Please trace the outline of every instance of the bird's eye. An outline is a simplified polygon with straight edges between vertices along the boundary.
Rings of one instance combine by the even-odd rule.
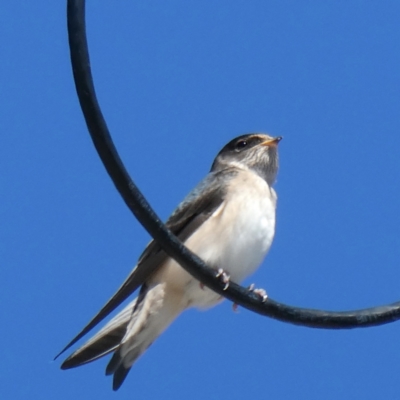
[[[248,145],[248,142],[245,140],[241,140],[236,144],[235,149],[237,151],[239,151]]]

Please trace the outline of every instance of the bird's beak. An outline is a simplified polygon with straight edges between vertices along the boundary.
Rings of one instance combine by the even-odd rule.
[[[282,137],[278,136],[280,137],[276,137],[270,140],[265,141],[259,144],[262,146],[277,147],[278,143],[282,140]]]

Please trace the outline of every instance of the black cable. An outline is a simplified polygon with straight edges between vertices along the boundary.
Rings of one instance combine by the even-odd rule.
[[[198,257],[186,248],[163,224],[130,177],[123,164],[116,150],[96,98],[90,66],[85,27],[85,0],[68,0],[68,33],[72,67],[77,93],[87,126],[96,149],[108,173],[128,207],[143,226],[149,233],[162,247],[167,254],[173,258],[194,277],[219,294],[243,307],[263,315],[282,321],[294,324],[317,328],[334,329],[345,329],[374,326],[392,322],[400,319],[400,301],[389,305],[359,310],[343,312],[332,312],[294,307],[279,303],[269,298],[263,303],[259,296],[232,282],[225,291],[220,282],[215,276],[215,271],[210,268]]]

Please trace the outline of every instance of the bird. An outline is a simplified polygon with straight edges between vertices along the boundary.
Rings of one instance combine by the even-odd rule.
[[[238,283],[249,276],[258,268],[270,248],[274,237],[277,196],[273,187],[278,171],[278,144],[282,138],[260,133],[250,133],[236,137],[223,147],[214,160],[210,171],[176,208],[164,225],[209,266],[215,270],[225,288],[232,281]],[[106,375],[113,375],[113,390],[119,390],[133,364],[146,350],[185,309],[192,308],[207,309],[221,302],[223,298],[200,283],[164,252],[159,244],[152,240],[139,259],[137,264],[118,290],[90,322],[56,357],[62,354],[79,340],[139,288],[138,296],[113,318],[97,333],[67,358],[61,365],[61,369],[70,369],[98,359],[108,354],[113,354],[106,368]],[[257,293],[266,299],[266,292],[261,289]]]

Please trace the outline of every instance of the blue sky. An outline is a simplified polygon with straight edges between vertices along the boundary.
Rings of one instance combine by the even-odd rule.
[[[276,188],[278,193],[277,230],[273,247],[258,272],[247,281],[265,289],[272,298],[293,305],[334,310],[362,308],[400,300],[400,217],[400,134],[400,3],[395,1],[218,1],[140,1],[132,2],[89,2],[87,10],[89,44],[98,96],[116,144],[130,172],[159,215],[165,219],[188,191],[206,174],[218,150],[233,137],[249,131],[262,131],[285,137],[280,146],[281,167]],[[61,371],[53,356],[87,323],[126,277],[150,238],[125,207],[102,166],[88,136],[75,93],[69,61],[64,2],[4,2],[0,7],[0,28],[2,43],[0,118],[3,134],[0,148],[1,188],[0,227],[2,351],[0,398],[23,399],[117,398],[122,399],[222,399],[263,398],[278,399],[399,398],[400,323],[353,331],[325,331],[287,325],[243,310],[233,314],[229,301],[207,312],[189,311],[182,315],[136,364],[117,395],[111,393],[111,380],[103,376],[107,359],[70,371]]]

